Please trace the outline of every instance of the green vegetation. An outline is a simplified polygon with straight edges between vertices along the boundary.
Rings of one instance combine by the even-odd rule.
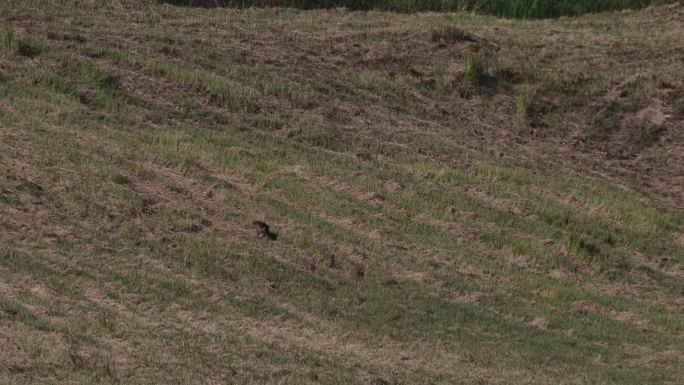
[[[684,247],[682,121],[684,65],[684,6],[672,4],[634,12],[597,14],[556,20],[505,20],[469,13],[407,13],[288,9],[175,7],[155,2],[34,2],[0,5],[0,374],[3,384],[44,383],[431,384],[679,384],[684,382]],[[265,220],[278,235],[274,242],[256,238],[251,221]]]
[[[10,54],[15,52],[17,48],[17,44],[16,39],[14,33],[12,29],[4,26],[0,26],[0,47],[5,54]]]
[[[445,12],[471,11],[503,17],[522,18],[553,18],[563,16],[573,16],[604,11],[628,9],[639,9],[650,5],[674,2],[666,0],[322,0],[173,0],[164,0],[168,3],[180,5],[188,5],[212,7],[217,6],[235,6],[239,7],[260,6],[283,6],[307,9],[338,7],[346,7],[353,10],[379,10],[405,12],[409,13],[430,11]]]

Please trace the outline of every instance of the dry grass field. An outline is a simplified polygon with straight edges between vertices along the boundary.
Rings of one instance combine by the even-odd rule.
[[[341,10],[249,9],[175,7],[147,2],[0,2],[0,384],[683,384],[684,374],[684,6],[679,4],[553,20],[525,21],[462,13],[403,14]],[[274,242],[255,236],[252,220],[266,221],[278,236]]]

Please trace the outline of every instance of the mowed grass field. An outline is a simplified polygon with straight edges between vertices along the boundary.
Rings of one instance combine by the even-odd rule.
[[[123,2],[50,3],[31,1],[0,4],[0,383],[185,384],[684,384],[684,7],[679,5],[544,21],[518,21],[461,13],[403,14],[339,10],[249,9],[210,9]],[[278,235],[275,242],[257,238],[251,221],[265,220]]]

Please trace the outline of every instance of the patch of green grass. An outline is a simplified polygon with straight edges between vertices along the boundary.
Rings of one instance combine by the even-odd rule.
[[[310,145],[338,151],[343,151],[347,148],[347,144],[340,129],[334,126],[330,126],[303,116],[296,123],[288,132],[288,136],[294,140],[298,140]]]
[[[244,108],[258,110],[255,92],[251,89],[216,76],[182,67],[177,66],[169,63],[147,59],[137,64],[159,76],[165,76],[180,81],[186,85],[190,86],[199,87],[201,91],[209,93],[212,102],[221,107],[236,111]]]
[[[615,113],[623,108],[623,104],[619,101],[615,100],[611,100],[606,105],[599,115],[597,119],[591,127],[589,131],[590,138],[597,139],[607,138],[607,136],[618,128],[618,122],[617,124]]]
[[[189,247],[186,245],[179,245],[183,251],[183,264],[187,267],[192,269],[202,276],[208,278],[212,277],[225,278],[225,274],[222,269],[220,263],[222,258],[231,258],[234,256],[229,252],[228,252],[220,258],[219,256],[212,252],[202,249],[201,245],[194,245]]]
[[[544,136],[549,134],[549,127],[554,126],[554,106],[543,98],[542,94],[537,90],[531,90],[525,89],[519,93],[516,99],[515,112],[524,129],[522,130],[529,130],[530,135],[538,137]]]
[[[18,42],[16,38],[13,30],[10,26],[0,25],[0,50],[4,53],[11,54],[15,53],[18,48]]]
[[[467,59],[465,69],[463,76],[463,81],[466,87],[473,89],[489,84],[491,80],[487,73],[487,69],[484,58],[480,56],[472,56]]]
[[[38,318],[28,310],[21,303],[5,298],[0,298],[0,313],[3,313],[4,317],[16,322],[20,322],[30,327],[47,332],[52,331],[52,326]]]
[[[66,82],[64,78],[58,75],[53,73],[43,72],[39,72],[38,75],[39,82],[48,86],[57,92],[65,95],[76,100],[80,100],[81,96],[79,92],[68,83]]]
[[[94,88],[102,90],[113,90],[118,88],[116,77],[98,68],[90,62],[86,61],[81,61],[73,56],[64,56],[61,61],[61,68],[69,74],[76,75],[78,78]]]
[[[466,96],[484,91],[488,91],[505,86],[516,81],[517,76],[512,68],[504,61],[492,54],[485,53],[471,55],[466,59],[464,72],[462,78],[462,88],[461,93]]]

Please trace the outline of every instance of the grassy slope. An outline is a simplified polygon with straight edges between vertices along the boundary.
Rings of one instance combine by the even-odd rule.
[[[684,8],[677,6],[545,22],[516,22],[462,14],[401,15],[373,12],[156,8],[37,8],[3,5],[0,22],[0,378],[11,383],[356,383],[675,384],[684,382],[684,240],[681,210]],[[255,218],[267,220],[279,234],[277,242],[258,241],[248,223]]]

